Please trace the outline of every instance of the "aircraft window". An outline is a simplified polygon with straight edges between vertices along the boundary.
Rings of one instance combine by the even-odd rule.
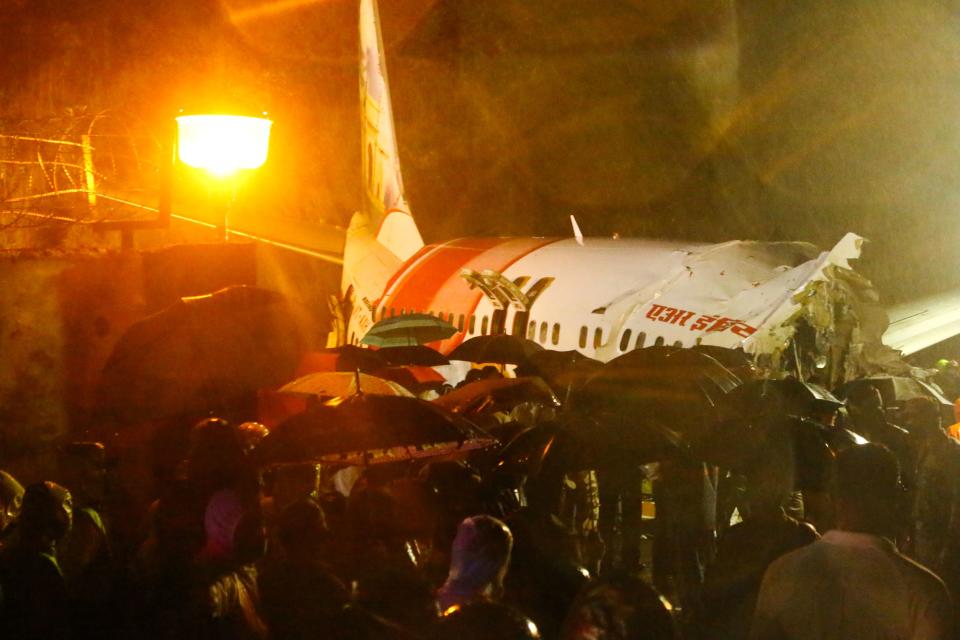
[[[634,348],[635,349],[643,348],[645,343],[646,336],[645,332],[638,332]]]
[[[462,313],[458,317],[457,328],[458,326],[458,331],[463,332],[465,325],[465,317]]]
[[[482,317],[481,326],[481,333],[482,335],[486,335],[488,330],[488,315],[487,317],[486,315]]]
[[[662,336],[658,336],[655,340],[654,342],[654,346],[663,346],[663,345],[665,341],[663,337]]]
[[[469,333],[471,334],[475,333],[476,325],[476,316],[471,314],[469,317]]]
[[[547,338],[547,330],[548,326],[546,322],[541,322],[540,326],[539,337],[539,342],[545,345]]]
[[[588,329],[586,326],[582,326],[580,330],[579,340],[579,344],[580,348],[586,348],[587,342]]]
[[[594,349],[600,348],[602,344],[602,328],[598,327],[594,330],[593,345]]]
[[[381,320],[385,319],[387,316],[388,311],[387,307],[382,307],[381,310]]]
[[[527,339],[534,340],[536,332],[536,321],[531,321],[528,326],[527,331],[527,336],[526,334]]]
[[[619,348],[621,352],[625,351],[629,348],[629,344],[632,332],[632,329],[626,329],[623,333],[621,337]]]
[[[680,348],[684,347],[682,341],[678,340],[673,343],[674,348],[675,347]]]
[[[390,317],[395,317],[396,313],[396,309],[391,307],[390,310]]]
[[[552,345],[558,345],[560,336],[560,327],[559,323],[554,323],[552,330],[551,341]]]

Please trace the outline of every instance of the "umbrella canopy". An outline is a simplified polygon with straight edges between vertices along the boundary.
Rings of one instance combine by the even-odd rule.
[[[508,411],[518,404],[531,401],[553,406],[559,406],[560,402],[546,383],[539,377],[523,377],[519,378],[487,378],[466,384],[434,400],[434,403],[451,411],[463,415],[496,411]]]
[[[574,395],[573,408],[582,431],[596,430],[614,445],[621,443],[638,459],[661,451],[665,445],[682,443],[686,445],[694,444],[716,427],[725,416],[726,407],[723,403],[726,394],[741,384],[740,380],[713,358],[701,352],[673,347],[652,347],[632,351],[609,362]]]
[[[398,383],[371,375],[357,372],[317,372],[299,378],[286,384],[278,390],[281,393],[312,397],[320,397],[331,398],[341,396],[351,396],[360,393],[379,395],[414,397],[411,392]]]
[[[373,373],[378,377],[396,382],[408,389],[415,391],[425,388],[436,388],[442,386],[446,381],[443,375],[431,367],[423,366],[402,366],[400,367],[389,367],[377,370]]]
[[[98,403],[101,410],[123,421],[157,418],[189,412],[221,411],[258,388],[278,385],[293,376],[301,349],[301,332],[284,297],[276,292],[249,286],[235,286],[207,295],[182,299],[173,305],[130,326],[120,337],[105,365],[98,390]]]
[[[359,371],[369,373],[386,366],[385,360],[377,351],[348,344],[307,353],[301,360],[296,373],[298,377],[311,373],[323,371]]]
[[[874,377],[856,379],[844,385],[837,391],[844,397],[848,397],[855,388],[862,386],[872,386],[879,390],[885,406],[900,406],[907,401],[916,398],[929,398],[941,406],[949,408],[952,414],[953,404],[934,387],[923,381],[903,376],[874,376]]]
[[[377,352],[385,361],[387,365],[394,366],[413,365],[429,367],[449,364],[449,359],[434,349],[423,345],[413,345],[411,346],[387,347],[380,348]]]
[[[756,415],[814,417],[823,410],[831,411],[843,406],[844,402],[822,387],[813,383],[803,382],[791,378],[776,380],[760,380],[748,381],[731,392],[724,401],[735,413],[746,419]]]
[[[479,363],[519,364],[527,362],[531,355],[543,350],[542,346],[535,342],[513,335],[502,334],[498,335],[486,335],[476,336],[467,340],[455,348],[448,356],[450,360],[462,360]]]
[[[363,344],[379,347],[390,347],[413,346],[446,339],[453,335],[458,330],[453,325],[438,318],[427,314],[409,314],[384,319],[374,324],[361,340]]]
[[[257,448],[256,457],[261,464],[269,464],[311,461],[350,464],[371,464],[409,459],[432,457],[483,448],[496,442],[494,438],[468,421],[428,402],[414,398],[363,394],[329,401],[291,418],[272,430]]]
[[[517,367],[517,374],[525,376],[534,375],[541,377],[559,394],[564,398],[564,402],[569,399],[571,392],[582,385],[602,368],[603,363],[580,353],[576,350],[558,351],[544,349],[533,353],[529,357],[527,362]]]

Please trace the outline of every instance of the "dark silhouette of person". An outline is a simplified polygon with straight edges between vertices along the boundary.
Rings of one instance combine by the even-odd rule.
[[[703,612],[699,624],[703,636],[717,640],[740,640],[748,634],[763,575],[770,563],[786,553],[814,541],[819,537],[812,525],[787,516],[783,506],[789,498],[795,482],[795,458],[788,423],[775,423],[779,429],[772,425],[766,444],[745,468],[746,479],[744,519],[724,532],[719,541],[715,559],[706,569],[702,597]]]
[[[837,459],[837,528],[826,532],[821,539],[784,555],[771,564],[763,578],[749,637],[753,640],[822,639],[852,640],[882,638],[937,640],[952,638],[953,615],[950,596],[943,582],[927,569],[900,554],[890,539],[896,530],[896,501],[900,492],[897,461],[884,445],[866,444],[842,450]]]
[[[56,558],[57,545],[69,532],[72,521],[72,499],[67,489],[48,481],[29,485],[24,493],[15,540],[0,553],[0,590],[4,594],[0,608],[0,630],[5,638],[16,638],[26,640],[58,640],[72,637],[71,609],[66,584]]]
[[[267,558],[260,566],[258,584],[265,617],[276,640],[293,640],[330,636],[343,607],[350,601],[346,586],[325,566],[324,559],[326,554],[325,543],[329,539],[323,511],[313,499],[305,498],[291,504],[280,514],[277,524],[277,539],[280,545],[280,557]]]

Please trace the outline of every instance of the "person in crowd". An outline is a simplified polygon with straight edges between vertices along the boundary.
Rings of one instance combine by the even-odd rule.
[[[662,461],[659,467],[659,480],[653,484],[657,510],[657,529],[654,539],[654,585],[669,597],[675,597],[688,620],[695,617],[700,605],[700,595],[705,567],[711,560],[715,551],[717,492],[718,477],[714,469],[702,462],[679,458]]]
[[[517,608],[534,621],[544,637],[555,637],[572,602],[590,575],[580,562],[576,530],[566,525],[557,515],[561,505],[565,475],[555,470],[542,469],[537,476],[528,478],[524,484],[527,505],[505,519],[514,537],[510,569],[506,579],[504,600]]]
[[[0,608],[0,633],[3,637],[27,640],[59,640],[73,637],[71,610],[66,584],[56,558],[57,546],[69,532],[72,521],[72,497],[65,488],[52,482],[46,481],[28,486],[24,493],[15,539],[0,554],[0,593],[4,594]]]
[[[494,602],[478,601],[449,611],[434,627],[427,636],[430,640],[486,640],[492,638],[500,640],[538,640],[541,636],[535,623],[513,608]]]
[[[149,535],[141,547],[138,559],[139,603],[130,611],[128,626],[137,630],[140,636],[148,640],[171,640],[190,637],[190,630],[196,627],[203,611],[194,598],[198,576],[194,560],[205,544],[204,519],[205,501],[199,490],[185,480],[172,480],[161,488],[161,495],[154,505],[151,514]]]
[[[278,518],[276,539],[279,543],[280,557],[266,557],[260,567],[257,581],[265,616],[275,640],[292,640],[324,637],[330,635],[342,608],[348,603],[349,597],[346,587],[328,568],[325,561],[328,551],[325,547],[329,537],[323,511],[314,499],[302,498],[286,507]]]
[[[2,550],[5,540],[20,511],[24,489],[14,477],[5,471],[0,471],[0,550]]]
[[[900,554],[889,538],[896,529],[895,503],[900,492],[897,462],[892,453],[882,445],[866,444],[847,449],[838,456],[837,498],[838,510],[837,528],[829,531],[819,540],[787,554],[772,563],[763,578],[749,637],[754,640],[895,638],[933,640],[952,638],[953,613],[950,596],[942,581],[931,572]]]
[[[190,432],[189,441],[189,449],[186,461],[186,477],[192,483],[208,498],[218,491],[230,489],[243,493],[246,499],[250,499],[259,493],[259,476],[248,460],[241,435],[235,427],[224,419],[214,417],[203,420],[196,424]]]
[[[439,613],[434,587],[420,572],[413,569],[408,565],[394,565],[382,566],[376,571],[367,570],[357,582],[354,604],[361,609],[402,628],[418,636],[422,636],[437,619]]]
[[[254,563],[263,556],[265,549],[265,534],[257,503],[252,503],[240,492],[230,488],[214,493],[208,501],[204,516],[205,543],[198,556],[198,569],[201,576],[201,599],[197,604],[202,610],[198,629],[204,629],[208,637],[261,640],[268,636],[268,629],[263,617]]]
[[[98,442],[71,442],[62,449],[59,461],[60,478],[73,497],[73,526],[58,550],[58,556],[71,596],[74,608],[84,614],[75,616],[78,637],[112,636],[109,629],[113,614],[114,589],[117,579],[106,521],[101,511],[106,492],[106,455],[104,445]]]
[[[570,609],[558,638],[562,640],[677,640],[681,637],[672,605],[651,586],[638,577],[621,571],[586,584]]]
[[[755,459],[746,465],[746,502],[743,521],[728,529],[720,539],[714,562],[707,567],[702,595],[703,613],[699,623],[703,637],[718,640],[740,640],[747,636],[764,572],[771,562],[788,552],[813,542],[819,537],[812,525],[787,516],[783,506],[790,496],[794,483],[795,456],[789,431],[790,423],[775,423],[780,429],[771,427],[766,444]]]
[[[442,613],[454,606],[462,607],[475,601],[498,601],[503,591],[503,584],[510,562],[513,540],[510,529],[501,521],[490,516],[481,515],[465,518],[460,525],[452,546],[450,569],[446,580],[437,593],[437,600]]]
[[[70,491],[74,501],[73,526],[60,551],[60,560],[68,582],[81,582],[93,564],[102,567],[109,563],[110,554],[108,546],[109,539],[105,522],[100,510],[105,491],[106,459],[104,446],[97,442],[75,442],[67,445],[61,453],[59,466],[62,482]]]
[[[875,386],[867,384],[854,385],[847,397],[847,408],[851,429],[872,442],[883,444],[888,447],[897,459],[901,470],[901,481],[905,487],[912,489],[914,485],[913,473],[915,461],[908,431],[888,421],[881,393]]]
[[[916,485],[913,502],[913,536],[909,547],[912,557],[942,577],[955,594],[960,594],[960,445],[947,436],[940,424],[939,412],[935,403],[924,398],[912,400],[904,406],[904,419],[909,420],[911,437],[916,453]]]

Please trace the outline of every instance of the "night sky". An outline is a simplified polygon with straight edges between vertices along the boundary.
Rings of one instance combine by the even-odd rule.
[[[871,239],[861,269],[874,279],[888,302],[956,286],[958,270],[956,210],[960,200],[960,14],[954,1],[915,0],[381,0],[381,10],[407,196],[427,241],[469,234],[567,234],[572,212],[586,235],[613,234],[719,241],[732,239],[807,240],[826,248],[850,230]],[[119,113],[146,132],[184,108],[268,109],[276,122],[270,161],[243,200],[240,214],[344,225],[360,202],[356,62],[356,8],[354,0],[242,2],[96,0],[87,2],[0,0],[0,118],[9,123],[61,114],[68,108]]]

